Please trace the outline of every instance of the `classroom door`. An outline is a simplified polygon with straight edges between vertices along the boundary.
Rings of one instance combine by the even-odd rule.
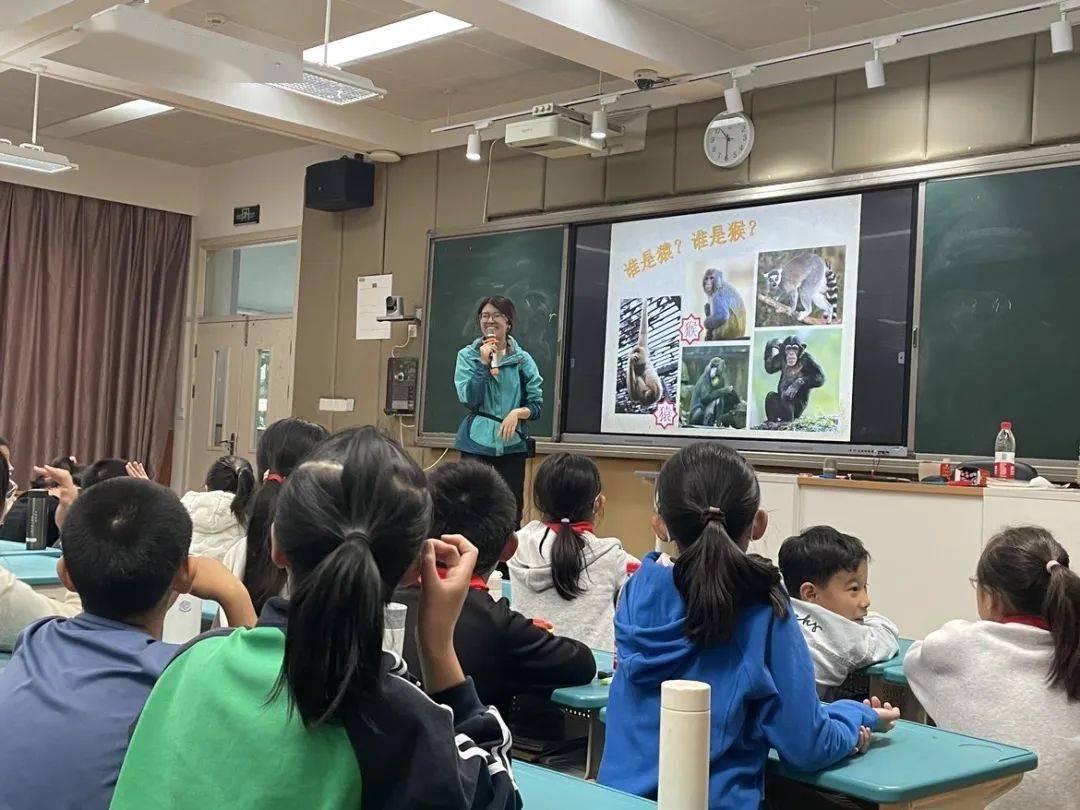
[[[228,454],[242,456],[256,467],[256,450],[259,438],[268,425],[290,414],[291,400],[293,318],[246,318],[234,321],[203,321],[197,325],[191,398],[187,489],[201,489],[208,469],[218,457]]]

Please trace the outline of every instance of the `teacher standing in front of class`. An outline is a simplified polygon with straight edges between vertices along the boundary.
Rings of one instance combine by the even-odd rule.
[[[518,522],[520,526],[523,510],[525,467],[528,455],[527,422],[539,418],[543,401],[542,379],[534,360],[512,335],[517,314],[513,302],[501,296],[488,296],[480,302],[476,315],[479,337],[458,352],[455,370],[455,386],[459,401],[469,409],[456,434],[455,446],[464,458],[473,458],[493,467],[508,484],[516,499]]]

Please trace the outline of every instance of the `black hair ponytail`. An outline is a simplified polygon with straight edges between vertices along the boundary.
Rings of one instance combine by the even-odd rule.
[[[578,454],[558,453],[548,457],[538,469],[534,482],[534,502],[547,522],[560,524],[553,541],[550,553],[553,583],[556,591],[565,600],[571,600],[582,594],[585,590],[581,583],[582,574],[586,571],[585,540],[570,524],[581,522],[591,522],[594,517],[596,499],[602,491],[599,470],[591,459]]]
[[[275,566],[270,556],[271,528],[282,483],[279,479],[290,475],[296,466],[311,449],[329,435],[322,426],[304,419],[290,417],[271,424],[260,438],[256,453],[260,478],[265,478],[248,502],[245,524],[247,528],[247,553],[242,580],[252,599],[256,612],[260,612],[267,600],[281,593],[286,583],[286,573]]]
[[[979,560],[976,576],[979,585],[997,592],[1018,612],[1045,617],[1054,643],[1054,653],[1048,677],[1049,684],[1063,687],[1070,699],[1080,700],[1080,575],[1070,569],[1070,559],[1068,553],[1045,528],[1031,526],[1009,528],[994,536],[987,544]]]
[[[205,484],[207,491],[221,491],[235,493],[230,509],[238,523],[244,528],[248,524],[248,505],[255,487],[255,479],[252,464],[242,457],[227,455],[216,460],[207,473]]]
[[[760,504],[760,490],[754,470],[739,453],[719,443],[698,443],[682,449],[664,464],[657,483],[657,503],[659,512],[680,552],[673,571],[674,582],[686,605],[685,635],[695,644],[710,647],[731,637],[739,609],[750,603],[770,603],[777,618],[787,615],[788,597],[781,584],[780,571],[767,559],[743,551]]]
[[[396,585],[414,560],[431,527],[431,499],[422,470],[399,446],[370,427],[345,430],[316,446],[281,488],[274,520],[275,540],[290,566],[292,591],[283,665],[273,694],[287,688],[291,704],[308,728],[356,714],[378,692],[383,631],[383,610]]]
[[[287,686],[297,711],[308,727],[317,726],[335,717],[343,705],[351,710],[378,688],[378,664],[382,649],[385,596],[385,587],[366,537],[355,535],[338,544],[297,586],[290,599],[290,614],[283,663],[276,687],[277,692]]]

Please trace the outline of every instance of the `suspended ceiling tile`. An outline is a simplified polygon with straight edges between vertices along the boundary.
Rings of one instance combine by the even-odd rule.
[[[204,26],[206,14],[210,12],[224,14],[231,22],[287,40],[303,47],[308,47],[323,41],[325,6],[324,0],[192,0],[172,11],[172,16],[189,24]],[[331,15],[331,38],[335,39],[393,22],[399,19],[419,13],[421,9],[400,0],[366,0],[359,2],[336,0],[333,4]]]
[[[89,88],[45,77],[41,80],[39,128],[43,128],[59,122],[104,109],[129,100],[128,97]],[[33,112],[34,78],[32,74],[18,70],[0,71],[0,125],[26,130],[30,129]]]

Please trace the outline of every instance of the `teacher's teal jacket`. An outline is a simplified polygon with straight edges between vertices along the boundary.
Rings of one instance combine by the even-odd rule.
[[[507,337],[507,354],[499,362],[500,373],[497,377],[491,375],[489,367],[482,362],[478,351],[483,339],[478,339],[460,350],[457,356],[454,382],[459,401],[471,411],[457,430],[455,442],[456,449],[477,455],[498,456],[525,452],[525,443],[519,435],[509,443],[504,443],[500,435],[501,420],[512,410],[519,407],[528,407],[531,422],[539,418],[542,405],[542,379],[534,359],[511,337]],[[479,416],[478,411],[497,417],[499,421]]]

